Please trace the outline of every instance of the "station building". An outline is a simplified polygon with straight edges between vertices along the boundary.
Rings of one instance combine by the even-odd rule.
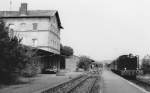
[[[21,43],[26,46],[31,47],[37,49],[38,56],[39,57],[35,58],[37,63],[41,65],[40,68],[41,66],[40,70],[44,69],[45,68],[50,65],[52,66],[56,66],[58,70],[59,69],[64,69],[65,67],[65,61],[64,57],[60,55],[60,30],[63,29],[59,16],[59,14],[57,10],[28,10],[27,3],[22,3],[20,8],[19,11],[0,11],[0,18],[3,19],[6,24],[9,28],[9,32],[10,36],[16,36],[21,39],[22,39]]]

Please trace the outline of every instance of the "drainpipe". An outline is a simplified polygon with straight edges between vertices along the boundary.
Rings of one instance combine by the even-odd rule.
[[[139,68],[139,56],[137,54],[137,68]]]

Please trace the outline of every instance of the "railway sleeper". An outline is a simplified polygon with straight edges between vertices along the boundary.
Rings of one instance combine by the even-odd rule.
[[[65,93],[77,93],[75,92],[80,91],[80,93],[82,92],[83,93],[83,89],[81,88],[85,88],[84,92],[89,93],[91,93],[91,91],[95,83],[97,78],[92,76],[84,80],[75,86],[71,88],[73,89],[71,89],[67,92]]]

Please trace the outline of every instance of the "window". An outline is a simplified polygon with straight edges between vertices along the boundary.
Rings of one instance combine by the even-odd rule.
[[[23,32],[24,31],[26,27],[26,23],[20,23],[20,28]]]
[[[27,24],[25,23],[22,23],[20,24],[22,28],[23,27]]]
[[[33,23],[33,30],[37,30],[38,24],[37,23]]]
[[[37,46],[38,40],[34,38],[33,40],[32,38],[32,46],[35,47]]]
[[[8,25],[9,29],[9,36],[12,37],[14,36],[15,25],[14,24],[10,24]]]
[[[54,41],[54,45],[56,46],[56,41]]]
[[[9,29],[13,29],[14,30],[15,29],[15,25],[10,23],[11,24],[8,24]]]

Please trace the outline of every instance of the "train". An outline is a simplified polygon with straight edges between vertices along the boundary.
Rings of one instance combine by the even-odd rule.
[[[116,59],[112,61],[109,65],[110,69],[115,73],[127,78],[136,78],[137,75],[142,73],[142,72],[139,66],[139,56],[138,55],[134,56],[133,54],[130,54],[126,55],[122,55],[120,56]]]

